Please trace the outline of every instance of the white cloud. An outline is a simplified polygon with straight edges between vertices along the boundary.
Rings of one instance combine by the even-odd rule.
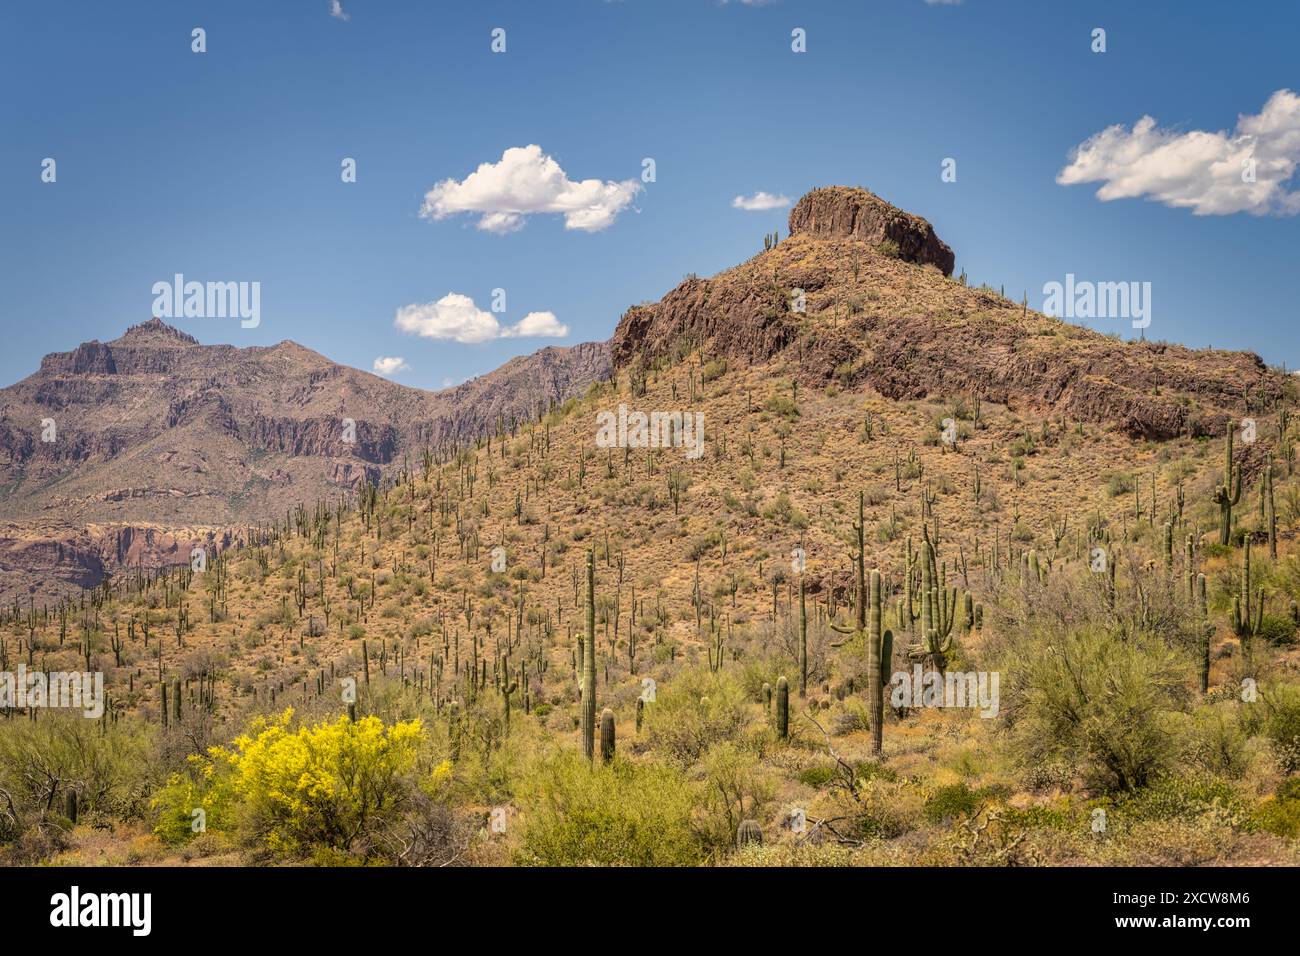
[[[394,324],[399,330],[427,338],[455,341],[464,344],[475,344],[501,338],[544,337],[563,337],[568,335],[568,329],[549,311],[528,313],[521,321],[512,326],[503,327],[492,313],[479,309],[468,295],[450,293],[435,302],[409,304],[398,309]]]
[[[567,336],[569,332],[568,327],[559,322],[553,312],[546,311],[528,313],[522,320],[512,327],[502,330],[502,337],[553,337],[557,338]]]
[[[377,357],[374,361],[372,367],[372,371],[376,374],[383,376],[392,376],[399,372],[409,370],[409,367],[403,357]]]
[[[957,5],[961,5],[965,0],[923,0],[928,5],[936,5],[940,6]]]
[[[1196,130],[1181,132],[1157,126],[1154,118],[1144,115],[1130,130],[1117,124],[1095,134],[1072,151],[1069,163],[1057,174],[1056,182],[1065,186],[1088,182],[1102,182],[1096,194],[1099,200],[1145,197],[1175,208],[1190,208],[1195,215],[1226,215],[1235,213],[1295,215],[1300,212],[1300,192],[1287,188],[1300,160],[1300,96],[1284,88],[1273,93],[1258,115],[1239,115],[1235,130],[1212,132]]]
[[[771,194],[763,191],[759,191],[748,197],[738,195],[733,199],[731,204],[733,208],[749,211],[763,211],[787,207],[790,203],[790,199],[782,194]]]
[[[394,326],[402,331],[428,338],[450,340],[470,345],[499,337],[500,326],[493,314],[478,309],[470,297],[455,293],[450,293],[435,302],[409,304],[397,309]]]
[[[564,214],[566,228],[592,232],[606,229],[642,189],[641,183],[633,179],[619,182],[589,179],[578,182],[571,180],[555,160],[535,145],[507,148],[499,162],[482,164],[462,181],[449,178],[438,183],[426,193],[420,212],[421,217],[438,220],[460,213],[479,213],[478,229],[504,234],[522,228],[528,215],[545,213]]]
[[[346,21],[350,20],[350,15],[344,11],[340,0],[330,0],[329,5],[331,17]]]

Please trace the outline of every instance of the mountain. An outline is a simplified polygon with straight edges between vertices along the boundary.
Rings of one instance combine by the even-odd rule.
[[[454,388],[431,393],[341,365],[289,340],[267,348],[204,344],[154,318],[107,343],[94,341],[44,357],[39,371],[0,393],[0,600],[53,584],[89,586],[114,568],[182,559],[195,541],[231,542],[249,525],[272,518],[299,503],[334,497],[401,465],[404,456],[417,461],[425,448],[478,434],[499,421],[535,416],[538,407],[579,395],[609,371],[608,349],[604,342],[546,348]]]
[[[797,358],[794,374],[804,385],[866,386],[892,400],[911,400],[933,395],[964,395],[1064,419],[1117,426],[1130,436],[1158,439],[1221,434],[1246,397],[1269,408],[1283,395],[1283,380],[1251,353],[1199,350],[1155,342],[1127,342],[1035,312],[989,288],[973,288],[950,278],[955,256],[926,220],[898,209],[865,190],[834,186],[812,191],[798,202],[789,215],[789,238],[743,264],[705,280],[691,276],[654,304],[633,307],[624,315],[611,343],[615,366],[627,369],[639,359],[662,357],[686,341],[717,357],[759,364],[791,350]],[[802,312],[790,308],[796,289],[803,293]]]

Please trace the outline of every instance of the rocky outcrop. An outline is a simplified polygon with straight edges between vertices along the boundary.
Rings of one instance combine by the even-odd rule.
[[[946,276],[952,274],[955,263],[954,251],[938,238],[932,226],[927,220],[899,209],[865,189],[846,187],[828,187],[814,190],[804,195],[790,212],[788,225],[790,235],[806,235],[814,238],[859,240],[877,246],[890,242],[897,246],[899,258],[912,263],[935,266]]]
[[[1135,438],[1164,439],[1182,435],[1220,435],[1227,419],[1245,414],[1244,395],[1260,408],[1282,395],[1282,379],[1251,353],[1196,350],[1164,343],[1129,342],[1036,313],[988,288],[970,288],[916,262],[951,268],[951,253],[926,223],[861,190],[838,188],[809,192],[791,214],[792,236],[743,264],[708,279],[690,277],[655,303],[635,306],[623,315],[611,344],[615,367],[625,369],[675,355],[684,344],[715,356],[756,364],[786,356],[796,378],[816,387],[834,379],[846,385],[866,385],[890,400],[969,396],[1068,419],[1110,425]],[[900,255],[876,247],[883,237],[897,241]]]

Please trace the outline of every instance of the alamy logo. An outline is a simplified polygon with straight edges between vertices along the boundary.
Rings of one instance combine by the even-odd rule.
[[[999,690],[1000,672],[924,672],[921,664],[916,664],[912,672],[900,671],[892,674],[890,704],[896,708],[976,708],[983,719],[997,717],[1000,705]]]
[[[130,927],[136,937],[148,936],[151,931],[151,893],[81,893],[78,886],[73,885],[68,893],[56,893],[51,898],[50,925],[55,927]]]
[[[1130,319],[1133,329],[1145,329],[1151,325],[1151,282],[1108,282],[1076,281],[1074,274],[1068,273],[1064,284],[1052,280],[1043,286],[1044,303],[1042,313],[1055,317],[1071,319]]]
[[[28,671],[25,664],[20,663],[17,673],[6,671],[0,672],[0,708],[26,709],[30,708],[80,709],[86,718],[98,719],[104,712],[103,672],[54,672]]]
[[[645,412],[628,410],[627,405],[621,403],[616,411],[602,411],[596,414],[597,427],[596,446],[603,448],[684,448],[686,458],[696,459],[702,456],[704,448],[704,412],[666,411]]]
[[[260,282],[211,282],[185,281],[183,274],[177,273],[171,282],[161,281],[154,283],[151,290],[154,298],[152,315],[158,318],[240,318],[242,328],[256,328],[260,323]]]

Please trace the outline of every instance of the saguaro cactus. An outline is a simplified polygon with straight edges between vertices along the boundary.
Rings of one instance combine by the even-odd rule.
[[[787,679],[783,676],[778,678],[776,689],[776,729],[779,739],[786,740],[789,736],[789,688]]]
[[[595,755],[595,735],[596,713],[595,687],[596,683],[595,628],[595,599],[594,550],[589,550],[587,554],[586,570],[587,580],[587,595],[583,661],[582,704],[582,731],[584,754],[589,760],[593,760]]]
[[[1201,659],[1199,663],[1199,669],[1200,689],[1202,694],[1208,693],[1211,661],[1211,647],[1214,631],[1214,626],[1208,616],[1207,587],[1206,576],[1202,573],[1198,573],[1196,577],[1196,599],[1201,621],[1202,632]]]
[[[870,609],[867,639],[867,679],[872,737],[872,752],[879,755],[883,750],[884,690],[890,679],[893,637],[891,631],[882,629],[882,579],[879,569],[873,569],[870,575]]]
[[[952,633],[957,599],[957,588],[947,588],[944,568],[937,560],[937,550],[929,535],[928,528],[923,527],[924,535],[921,558],[922,574],[922,644],[918,655],[922,660],[929,659],[941,674],[945,671],[948,657],[953,645]]]
[[[511,719],[511,696],[518,690],[518,681],[508,681],[504,678],[498,681],[498,689],[502,696],[502,713],[504,733],[509,734]]]
[[[1239,594],[1234,597],[1231,621],[1234,634],[1240,639],[1244,649],[1248,639],[1262,632],[1263,602],[1263,588],[1251,591],[1251,549],[1249,536],[1244,541],[1241,563],[1241,576]]]
[[[1232,519],[1232,510],[1240,502],[1242,487],[1241,466],[1234,466],[1233,459],[1234,440],[1233,435],[1233,424],[1230,420],[1226,427],[1225,452],[1225,463],[1222,483],[1216,486],[1213,497],[1220,510],[1220,544],[1227,545],[1231,543]]]
[[[808,666],[807,618],[805,596],[805,581],[802,573],[800,573],[799,586],[800,615],[799,638],[799,663],[800,671],[799,694],[800,699],[806,698]]]
[[[448,723],[450,747],[450,756],[453,761],[459,760],[461,743],[461,706],[458,700],[452,700],[448,707]]]
[[[1263,480],[1262,495],[1265,508],[1265,526],[1267,534],[1270,556],[1273,560],[1277,560],[1277,516],[1275,502],[1273,479],[1273,464],[1270,457],[1263,474]]]
[[[872,750],[875,755],[883,751],[883,720],[884,710],[883,693],[892,661],[892,631],[883,630],[882,595],[882,579],[879,569],[873,569],[870,574],[868,592],[865,572],[864,499],[860,491],[858,517],[854,525],[857,538],[857,550],[854,556],[857,588],[856,609],[856,626],[852,627],[832,623],[831,627],[842,634],[863,634],[867,660],[867,688],[872,738]],[[929,603],[923,596],[923,616]],[[955,592],[954,588],[953,605],[949,607],[949,615],[955,603]],[[930,543],[927,531],[926,546]],[[951,630],[951,619],[947,624]]]
[[[606,708],[602,711],[600,723],[600,754],[602,763],[609,763],[614,759],[616,748],[616,732],[614,715],[611,709]]]

